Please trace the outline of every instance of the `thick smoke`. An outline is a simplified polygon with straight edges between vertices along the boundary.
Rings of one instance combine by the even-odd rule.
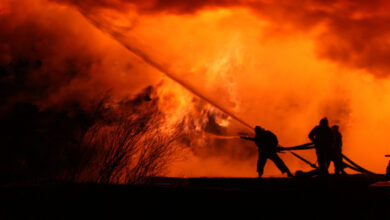
[[[58,105],[61,109],[66,103],[77,102],[82,103],[87,109],[89,100],[93,100],[95,96],[109,90],[118,95],[125,95],[141,89],[149,83],[143,83],[149,80],[156,82],[147,67],[138,64],[139,60],[112,40],[101,33],[84,20],[80,14],[70,8],[57,5],[50,4],[45,1],[26,1],[21,2],[9,1],[2,3],[6,9],[0,19],[0,25],[2,32],[0,39],[0,60],[2,80],[6,87],[2,87],[4,103],[10,103],[20,101],[26,101],[38,104],[42,107]]]
[[[388,41],[390,17],[387,12],[390,8],[390,4],[386,1],[381,0],[371,1],[354,1],[350,0],[336,1],[319,1],[309,0],[297,2],[289,1],[249,1],[213,0],[191,1],[169,0],[137,1],[120,0],[116,1],[85,1],[57,0],[55,1],[71,3],[86,11],[96,8],[111,8],[121,11],[135,8],[142,14],[154,14],[165,13],[189,15],[194,15],[199,11],[207,9],[240,8],[247,8],[263,19],[272,23],[269,32],[282,34],[294,32],[319,30],[317,34],[316,45],[318,56],[331,60],[352,68],[363,69],[380,77],[388,76],[390,66],[387,61],[390,56],[390,46]]]

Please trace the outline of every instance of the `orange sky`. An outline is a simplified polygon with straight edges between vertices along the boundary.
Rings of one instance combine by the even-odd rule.
[[[81,75],[44,100],[37,101],[44,107],[82,94],[93,97],[99,89],[111,88],[118,98],[127,94],[137,92],[146,85],[158,83],[162,79],[166,82],[160,92],[162,96],[172,92],[174,96],[165,102],[167,117],[177,120],[198,110],[192,105],[192,95],[166,77],[151,65],[156,64],[179,79],[187,83],[205,96],[236,115],[249,124],[262,126],[274,132],[283,146],[290,146],[308,142],[307,133],[326,115],[332,124],[339,123],[344,139],[344,153],[362,166],[377,173],[384,173],[387,162],[384,155],[390,153],[387,135],[390,128],[390,83],[388,76],[390,69],[390,25],[389,3],[383,1],[330,1],[302,1],[298,4],[291,1],[195,1],[174,1],[164,0],[142,1],[117,1],[22,0],[23,4],[17,4],[13,1],[7,0],[0,8],[0,16],[13,22],[6,26],[12,35],[23,35],[26,31],[16,31],[20,28],[27,28],[34,24],[43,33],[49,32],[53,42],[42,42],[55,45],[54,54],[84,57],[91,60],[91,65],[86,68],[85,76]],[[205,146],[211,142],[199,143],[183,151],[181,161],[176,162],[167,174],[175,176],[255,176],[256,152],[255,145],[237,140],[223,142],[229,147]],[[306,164],[287,154],[280,155],[292,170],[309,169]],[[237,130],[245,131],[245,127],[229,119],[226,133],[233,136]],[[266,167],[265,176],[281,176],[271,161]],[[301,152],[306,157],[314,163],[314,152]],[[61,57],[52,65],[63,64]],[[1,53],[3,57],[7,58],[7,53]]]

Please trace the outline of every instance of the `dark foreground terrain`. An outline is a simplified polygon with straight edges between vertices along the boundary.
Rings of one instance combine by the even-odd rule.
[[[245,178],[192,178],[188,179],[166,178],[154,178],[149,185],[105,185],[81,183],[77,184],[15,185],[1,186],[0,191],[1,202],[0,219],[77,219],[81,218],[136,219],[152,218],[157,219],[170,219],[174,218],[187,219],[197,218],[206,219],[220,219],[225,218],[252,219],[390,219],[390,187],[383,176],[369,176],[356,175],[345,177],[332,176],[325,180],[317,178],[268,178],[260,180]]]

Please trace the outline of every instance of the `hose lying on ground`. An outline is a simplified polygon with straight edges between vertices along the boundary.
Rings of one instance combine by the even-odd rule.
[[[356,171],[358,171],[362,173],[368,173],[366,174],[376,175],[376,174],[372,172],[365,169],[358,165],[343,154],[342,155],[343,159],[345,159],[347,161],[357,169]],[[345,162],[344,164],[346,164]]]
[[[343,154],[342,153],[342,158],[346,160],[349,163],[343,162],[343,164],[344,166],[354,170],[361,173],[364,173],[372,175],[378,175],[373,172],[367,170],[357,164]],[[278,147],[279,151],[286,151],[301,150],[314,149],[315,147],[313,143],[308,143],[304,144],[291,147],[284,147],[280,146]],[[312,167],[317,169],[318,167],[314,164],[305,159],[297,154],[293,152],[289,152],[293,155],[299,159],[306,163]],[[386,157],[390,157],[390,155],[386,155]]]

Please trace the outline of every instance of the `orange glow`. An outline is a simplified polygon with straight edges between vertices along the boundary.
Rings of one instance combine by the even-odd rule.
[[[227,1],[221,6],[202,7],[187,13],[154,12],[149,1],[140,7],[128,4],[122,9],[83,5],[70,6],[62,3],[66,0],[52,1],[39,0],[39,7],[31,0],[24,0],[24,4],[37,6],[35,13],[51,8],[44,16],[51,17],[55,16],[66,24],[57,24],[59,29],[64,25],[71,28],[79,39],[73,39],[81,44],[89,44],[90,53],[102,60],[94,68],[95,72],[88,83],[76,80],[48,100],[42,100],[42,107],[60,101],[70,93],[84,92],[89,96],[94,96],[94,88],[112,88],[118,98],[134,93],[146,85],[162,81],[156,95],[162,100],[160,108],[167,116],[166,129],[187,117],[196,127],[186,127],[194,140],[183,151],[179,160],[173,164],[166,175],[184,177],[199,176],[256,177],[257,146],[237,140],[218,142],[227,146],[211,146],[213,138],[201,131],[208,113],[216,115],[217,123],[226,130],[226,135],[235,135],[239,131],[247,132],[246,128],[231,117],[227,117],[214,107],[195,98],[193,94],[171,80],[136,54],[126,50],[126,46],[145,55],[149,59],[217,104],[228,110],[250,125],[260,125],[274,132],[283,146],[292,146],[308,142],[307,134],[326,115],[332,124],[338,124],[344,137],[344,153],[364,167],[378,173],[384,173],[387,162],[384,155],[390,153],[387,134],[390,129],[390,81],[383,72],[388,70],[378,58],[372,57],[371,67],[366,53],[363,57],[347,42],[341,42],[336,26],[329,27],[330,19],[315,23],[317,14],[313,12],[313,20],[287,13],[284,5],[269,1],[268,7],[262,7],[254,1],[241,1],[237,5]],[[280,155],[292,171],[311,169],[287,153]],[[264,176],[281,176],[274,164],[268,162]],[[328,8],[314,4],[307,9],[328,11],[344,9],[345,5],[340,3],[337,8]],[[349,15],[354,19],[361,19],[369,15],[366,10]],[[316,160],[314,152],[299,153],[312,162]],[[0,7],[0,16],[6,12],[6,7]],[[390,40],[388,32],[381,32],[377,35],[384,35]],[[171,9],[181,12],[184,7]],[[329,48],[340,46],[333,50]]]

